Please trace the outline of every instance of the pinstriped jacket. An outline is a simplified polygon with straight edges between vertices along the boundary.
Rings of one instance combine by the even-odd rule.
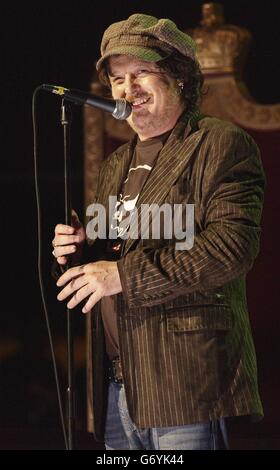
[[[221,417],[244,415],[262,416],[262,407],[258,391],[256,361],[246,302],[245,278],[259,250],[260,222],[263,198],[264,176],[257,146],[248,134],[230,123],[204,116],[194,128],[184,115],[178,122],[161,151],[136,204],[141,216],[141,204],[190,203],[195,205],[195,234],[193,247],[188,250],[176,250],[174,240],[129,239],[125,241],[122,257],[117,263],[124,292],[117,295],[118,326],[125,392],[131,418],[139,428],[171,426],[202,422]],[[96,304],[91,321],[91,337],[89,342],[88,395],[95,435],[98,440],[103,438],[107,385],[104,372],[104,335],[99,305]],[[134,146],[132,141],[120,148],[107,159],[100,172],[97,202],[106,205],[109,195],[117,195],[127,174]],[[97,240],[90,249],[93,259],[104,259],[104,253]]]

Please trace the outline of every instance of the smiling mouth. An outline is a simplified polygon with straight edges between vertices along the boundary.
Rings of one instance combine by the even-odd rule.
[[[150,100],[150,97],[146,98],[137,98],[132,101],[131,104],[133,108],[137,108],[140,107],[145,104]]]

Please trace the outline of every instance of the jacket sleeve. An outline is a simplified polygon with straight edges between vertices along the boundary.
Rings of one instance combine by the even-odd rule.
[[[122,285],[124,298],[129,307],[143,307],[156,305],[178,296],[188,294],[198,290],[208,290],[225,284],[245,273],[250,269],[259,249],[260,223],[263,199],[264,176],[258,148],[251,137],[241,130],[233,126],[226,128],[209,130],[203,148],[197,156],[198,171],[196,177],[199,182],[196,191],[199,195],[195,201],[195,210],[201,210],[202,230],[194,236],[194,243],[190,250],[176,250],[175,243],[158,249],[149,246],[137,248],[117,262]]]

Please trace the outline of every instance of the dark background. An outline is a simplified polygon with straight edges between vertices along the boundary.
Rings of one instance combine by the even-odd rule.
[[[110,3],[85,0],[78,2],[38,2],[33,5],[23,2],[2,3],[0,8],[1,74],[1,165],[0,177],[1,225],[1,281],[0,400],[0,448],[61,448],[62,444],[47,334],[40,295],[37,271],[37,221],[34,186],[32,115],[31,110],[32,93],[39,84],[49,83],[88,91],[103,31],[111,23],[125,18],[133,13],[140,12],[173,19],[181,29],[197,26],[201,17],[201,1],[126,1]],[[52,260],[50,245],[55,224],[63,221],[63,181],[62,168],[63,160],[62,131],[60,125],[60,98],[41,92],[38,98],[39,157],[40,185],[42,194],[44,273],[50,317],[57,349],[61,379],[65,383],[65,311],[56,301],[56,289],[49,275]],[[254,99],[263,104],[280,103],[280,3],[276,1],[257,2],[232,0],[223,2],[227,22],[245,27],[252,32],[253,41],[244,72],[244,80]],[[73,205],[82,216],[83,208],[83,118],[81,109],[77,108],[73,110],[72,129],[72,189]],[[78,405],[78,428],[81,436],[85,427],[84,348],[80,347],[77,362]],[[77,340],[83,336],[84,318],[77,312],[73,317]],[[279,169],[279,155],[274,155],[275,168]],[[256,289],[263,287],[261,278]],[[279,215],[275,214],[275,226]]]

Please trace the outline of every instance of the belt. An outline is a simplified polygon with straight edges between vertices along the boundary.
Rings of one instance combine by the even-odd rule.
[[[123,383],[123,376],[122,371],[121,362],[119,357],[116,358],[108,362],[108,379],[116,383]]]

